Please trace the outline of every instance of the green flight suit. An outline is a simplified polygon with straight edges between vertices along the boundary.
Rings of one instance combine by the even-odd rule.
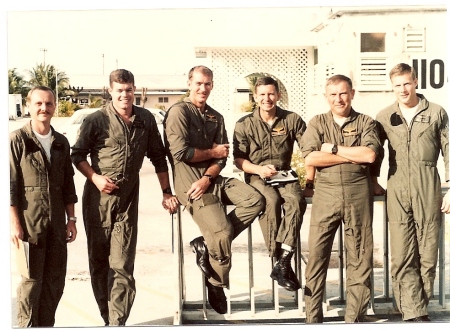
[[[70,158],[70,147],[67,139],[52,128],[51,155],[51,162],[46,158],[46,153],[32,130],[30,122],[10,134],[10,206],[17,206],[20,222],[24,232],[24,241],[29,243],[29,279],[23,276],[17,290],[18,314],[17,321],[19,327],[50,327],[54,325],[56,309],[64,291],[67,263],[66,218],[65,205],[78,202],[73,178],[74,172]]]
[[[306,282],[305,287],[306,323],[323,323],[323,317],[322,302],[325,288],[327,271],[335,234],[339,227],[343,222],[346,254],[346,303],[345,322],[363,321],[370,298],[371,285],[370,278],[373,266],[373,236],[372,232],[373,204],[369,165],[361,164],[340,164],[316,169],[315,191],[312,202],[309,238],[309,254],[305,274]],[[301,141],[302,151],[305,158],[313,151],[320,151],[322,143],[329,143],[341,146],[364,146],[372,149],[377,155],[381,147],[374,120],[368,116],[356,112],[352,109],[347,121],[341,127],[334,121],[331,111],[313,117],[309,123]]]
[[[261,165],[273,164],[279,170],[291,170],[291,162],[295,141],[300,147],[300,140],[306,128],[306,124],[298,114],[276,107],[276,117],[271,127],[260,118],[259,107],[251,113],[238,120],[235,127],[233,139],[233,151],[234,159],[240,158],[245,159],[254,164]],[[276,256],[282,242],[292,247],[297,247],[297,241],[306,207],[306,203],[299,182],[289,183],[275,187],[266,184],[258,175],[245,173],[245,181],[257,189],[266,199],[265,211],[259,218],[259,220],[266,246],[271,257]]]
[[[86,180],[83,196],[83,217],[87,238],[91,281],[94,294],[104,321],[110,325],[125,325],[134,301],[136,289],[133,275],[136,250],[138,224],[139,174],[144,158],[148,157],[155,167],[156,173],[168,171],[166,155],[154,116],[146,109],[134,106],[131,126],[127,127],[113,107],[111,102],[106,107],[88,116],[81,125],[78,139],[72,149],[72,162],[76,165],[82,161],[86,161],[89,154],[91,166],[97,174],[104,175],[116,181],[119,189],[110,194],[102,193],[91,181]]]
[[[376,118],[380,125],[380,133],[381,143],[388,141],[389,161],[387,188],[387,212],[390,235],[392,286],[397,305],[401,312],[404,320],[426,315],[428,303],[432,296],[438,255],[438,243],[442,220],[440,208],[442,203],[441,181],[437,168],[438,155],[442,153],[445,165],[445,180],[449,181],[448,115],[442,107],[429,101],[421,94],[417,94],[420,99],[417,113],[408,126],[405,121],[397,102],[381,111]]]
[[[165,132],[165,144],[168,149],[168,156],[173,168],[174,182],[174,188],[181,204],[185,206],[198,226],[206,242],[210,257],[210,264],[215,273],[209,281],[215,286],[229,287],[229,274],[231,267],[231,244],[233,239],[249,226],[262,210],[264,205],[264,198],[252,187],[237,179],[218,176],[199,200],[189,202],[186,193],[194,182],[200,179],[211,164],[217,164],[223,169],[226,163],[226,159],[213,159],[200,162],[190,162],[195,149],[209,149],[215,144],[227,144],[228,140],[223,116],[207,105],[204,117],[190,101],[188,97],[182,102],[173,105],[167,112],[164,124]],[[234,209],[226,215],[226,205],[235,205]]]

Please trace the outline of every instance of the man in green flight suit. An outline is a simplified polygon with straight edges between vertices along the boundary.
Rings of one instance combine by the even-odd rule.
[[[445,167],[445,181],[449,182],[449,140],[448,115],[442,107],[427,100],[423,95],[416,92],[418,82],[414,68],[402,62],[391,70],[390,77],[396,101],[378,113],[376,119],[380,127],[380,136],[382,144],[387,140],[389,153],[389,165],[387,187],[387,213],[390,234],[392,286],[397,305],[405,321],[418,322],[430,321],[427,307],[432,296],[437,262],[439,233],[441,229],[442,212],[450,213],[450,195],[448,191],[442,199],[441,180],[436,167],[440,152],[443,156]]]
[[[322,304],[329,261],[335,234],[342,222],[344,227],[347,266],[346,271],[346,301],[345,322],[350,323],[364,321],[370,297],[371,286],[370,277],[373,266],[373,234],[372,230],[373,206],[370,166],[375,160],[381,148],[375,121],[369,116],[357,112],[351,107],[355,91],[352,87],[352,81],[344,75],[334,75],[327,80],[325,96],[330,106],[330,111],[313,117],[309,123],[301,141],[301,149],[307,165],[316,167],[316,176],[315,189],[312,204],[309,238],[309,254],[305,274],[306,282],[305,287],[306,323],[323,323],[323,311]]]
[[[280,99],[281,95],[277,81],[271,77],[261,77],[256,80],[254,98],[258,106],[253,112],[237,121],[234,132],[233,141],[233,153],[236,166],[245,172],[245,181],[257,189],[266,199],[266,205],[264,213],[259,217],[259,221],[267,248],[271,257],[275,257],[277,261],[270,275],[281,286],[290,291],[297,291],[300,287],[298,279],[291,267],[291,258],[294,252],[306,208],[306,203],[298,179],[288,183],[268,184],[266,180],[282,171],[291,170],[291,163],[295,141],[299,145],[302,136],[306,128],[306,124],[298,114],[278,107],[277,103]],[[314,168],[309,166],[306,177],[311,179],[307,184],[308,197],[312,195]]]
[[[10,133],[10,200],[11,222],[11,240],[22,255],[26,252],[28,259],[17,290],[17,323],[19,328],[32,327],[53,327],[55,323],[55,314],[64,290],[67,265],[67,244],[76,240],[77,232],[74,205],[78,200],[75,190],[73,167],[70,158],[70,146],[65,136],[55,131],[50,122],[56,110],[56,98],[54,92],[46,86],[37,86],[30,90],[27,97],[27,105],[30,112],[31,120],[21,128]]]
[[[178,206],[178,201],[171,191],[165,149],[154,117],[148,110],[133,105],[135,90],[134,74],[124,69],[118,69],[110,73],[110,85],[109,90],[112,100],[102,109],[86,117],[80,128],[79,137],[72,149],[72,162],[87,179],[85,184],[83,196],[83,217],[88,243],[89,265],[93,290],[102,318],[107,326],[125,325],[134,301],[136,291],[134,275],[133,277],[136,249],[138,224],[139,174],[144,158],[148,157],[154,166],[162,191],[163,207],[171,213],[175,212]],[[89,154],[91,164],[87,159]]]
[[[189,97],[171,107],[168,111],[164,122],[166,146],[174,172],[174,188],[180,203],[185,206],[198,226],[203,236],[194,239],[190,244],[197,255],[197,264],[205,276],[208,290],[208,300],[214,310],[221,315],[227,312],[227,303],[223,288],[228,288],[232,257],[231,246],[233,239],[249,226],[264,208],[264,198],[252,187],[235,178],[222,177],[220,173],[225,166],[229,151],[228,139],[223,116],[206,103],[213,87],[213,72],[205,66],[196,66],[189,71],[188,77]],[[225,205],[235,205],[234,209],[227,214]]]

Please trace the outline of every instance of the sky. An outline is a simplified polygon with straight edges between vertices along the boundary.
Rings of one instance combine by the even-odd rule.
[[[323,12],[334,6],[332,1],[319,0],[313,2],[314,6],[304,6],[302,1],[259,1],[256,7],[253,0],[229,1],[224,4],[211,5],[208,1],[191,1],[187,2],[168,0],[161,2],[152,1],[152,6],[142,1],[129,1],[125,4],[111,5],[95,5],[96,1],[81,0],[69,5],[51,4],[57,1],[39,1],[28,5],[9,4],[5,12],[6,20],[6,64],[8,69],[16,68],[19,73],[24,74],[41,63],[50,64],[63,71],[73,80],[79,80],[79,76],[92,75],[105,75],[117,68],[125,68],[136,74],[145,75],[181,75],[201,60],[195,58],[194,48],[201,46],[225,47],[230,46],[283,46],[298,40],[311,40],[311,30],[324,16]],[[401,4],[422,4],[426,1],[365,1],[364,4],[390,5]],[[287,10],[279,11],[283,7],[299,7],[302,3],[301,17],[297,12]],[[340,1],[339,6],[361,5],[361,1]],[[277,26],[270,25],[270,21],[275,21],[275,15],[283,15],[283,20],[277,22]],[[181,3],[188,3],[189,7],[182,7]],[[272,8],[269,11],[261,7]]]
[[[78,76],[107,74],[118,66],[142,75],[162,75],[183,74],[200,60],[194,57],[194,46],[253,46],[266,41],[266,45],[281,46],[293,41],[287,33],[276,33],[277,28],[270,24],[277,12],[275,8],[307,6],[295,27],[285,26],[283,32],[292,29],[296,35],[307,32],[321,16],[320,7],[328,9],[335,6],[338,1],[324,0],[309,1],[293,0],[240,0],[216,1],[208,0],[122,1],[116,4],[111,1],[84,0],[70,1],[52,1],[48,0],[28,1],[7,0],[0,3],[0,18],[1,70],[4,74],[0,82],[0,90],[7,91],[7,70],[14,68],[23,73],[41,63],[52,64],[74,79]],[[446,4],[445,0],[383,0],[373,1],[343,0],[338,2],[339,6],[386,5],[421,5]],[[3,252],[10,249],[8,217],[4,221]],[[8,173],[7,162],[0,162],[1,170],[5,188]],[[0,130],[4,135],[3,141],[7,141],[7,124],[5,111],[5,120],[0,122]],[[9,210],[5,189],[1,210]],[[0,101],[3,109],[8,109],[6,95]],[[10,297],[5,295],[3,307],[10,307]],[[10,321],[2,318],[2,325],[10,330]],[[259,8],[274,8],[273,12]],[[293,14],[286,10],[287,18]]]

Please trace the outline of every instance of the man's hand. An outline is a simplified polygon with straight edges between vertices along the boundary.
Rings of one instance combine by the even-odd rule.
[[[309,188],[305,187],[303,191],[303,196],[306,197],[312,197],[314,194],[314,189]]]
[[[386,194],[386,192],[384,188],[377,182],[372,182],[373,194],[376,196],[381,196]]]
[[[98,175],[99,174],[94,174],[91,179],[92,181],[100,191],[104,193],[111,194],[115,189],[119,189],[119,187],[115,184],[113,180],[106,176]]]
[[[263,180],[271,177],[272,176],[276,175],[278,172],[275,167],[274,165],[263,165],[262,167],[261,165],[258,174],[262,180],[263,178]]]
[[[19,248],[19,240],[23,240],[24,236],[24,232],[21,225],[20,226],[20,222],[11,221],[11,239],[12,243],[17,247],[15,248]]]
[[[448,192],[444,195],[442,204],[441,209],[441,211],[447,214],[450,213],[450,191],[446,191]]]
[[[73,221],[68,221],[66,227],[66,239],[67,243],[73,242],[76,238],[77,234],[76,223]]]
[[[176,212],[179,205],[179,202],[176,196],[174,196],[171,194],[167,193],[163,193],[163,198],[162,205],[164,208],[164,209],[168,210],[170,214],[174,214]]]
[[[201,198],[201,197],[208,188],[210,184],[210,180],[206,177],[202,177],[191,185],[191,187],[187,192],[188,199],[197,200]]]
[[[14,205],[10,205],[10,234],[12,243],[17,247],[15,248],[19,248],[19,240],[23,240],[24,238],[24,232],[22,227],[20,223],[18,207]]]
[[[218,159],[227,158],[229,154],[229,144],[219,144],[213,143],[213,145],[211,149],[212,157],[213,158]]]

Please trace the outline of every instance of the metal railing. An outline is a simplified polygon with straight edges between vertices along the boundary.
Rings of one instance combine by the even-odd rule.
[[[206,290],[204,277],[202,277],[202,302],[200,306],[186,301],[186,283],[184,267],[183,239],[181,221],[181,212],[179,208],[177,213],[173,215],[172,224],[172,249],[176,268],[175,287],[175,308],[173,325],[183,324],[183,312],[188,309],[201,309],[204,320],[208,319]],[[392,308],[396,310],[395,301],[390,295],[390,268],[389,237],[388,224],[386,216],[386,209],[385,196],[374,196],[374,203],[382,202],[383,245],[383,289],[381,295],[375,297],[374,288],[374,274],[371,275],[371,297],[368,309],[376,315],[377,311],[375,303],[392,303]],[[248,238],[248,249],[249,281],[248,291],[249,303],[231,302],[230,295],[227,295],[228,307],[227,317],[231,315],[231,307],[235,311],[240,311],[248,309],[250,316],[255,316],[256,310],[254,280],[253,249],[252,225],[247,228]],[[332,253],[337,253],[339,262],[338,271],[339,282],[338,287],[338,298],[329,299],[325,293],[323,302],[325,306],[332,305],[345,305],[345,280],[344,276],[345,268],[345,257],[342,226],[341,225],[337,234],[338,248]],[[294,294],[294,298],[290,304],[283,303],[283,307],[297,311],[296,317],[304,317],[304,304],[302,288],[302,261],[305,265],[307,262],[301,251],[301,243],[299,234],[294,262],[294,269],[300,282],[301,289]],[[445,214],[443,214],[442,228],[440,232],[438,264],[439,271],[438,278],[439,284],[438,302],[442,309],[446,309],[445,295],[445,280],[446,276],[445,259]],[[272,281],[272,299],[270,303],[262,305],[261,309],[273,309],[275,317],[279,315],[280,309],[279,287],[276,281]],[[312,198],[306,198],[308,205],[312,205]],[[446,193],[448,188],[443,188],[442,193]],[[272,258],[272,267],[276,261]]]

